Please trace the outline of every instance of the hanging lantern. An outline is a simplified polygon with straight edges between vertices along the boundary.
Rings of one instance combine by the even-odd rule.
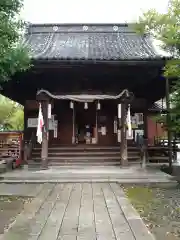
[[[121,104],[118,104],[118,119],[121,119]]]
[[[51,114],[52,108],[51,104],[48,104],[48,119],[51,119]]]
[[[74,104],[71,100],[70,104],[70,108],[73,109],[74,108]]]
[[[84,109],[88,109],[88,103],[86,101],[84,104]]]
[[[97,106],[97,110],[100,110],[101,109],[101,105],[98,101]]]

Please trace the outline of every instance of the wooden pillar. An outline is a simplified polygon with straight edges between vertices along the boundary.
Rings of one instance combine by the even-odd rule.
[[[27,105],[25,101],[24,108],[24,129],[23,134],[24,132],[23,141],[23,162],[26,163],[28,162],[28,142],[26,141],[30,140],[28,138],[27,130],[28,132],[28,127],[27,120],[28,122],[27,111]]]
[[[74,103],[72,103],[72,144],[76,144],[76,139],[77,141],[76,136],[76,128],[75,113],[75,108],[76,104]]]
[[[98,102],[95,104],[96,108],[95,107],[96,115],[96,121],[95,119],[96,123],[96,128],[95,132],[96,136],[95,135],[96,139],[96,144],[98,144],[98,110],[101,110],[97,108],[99,107],[98,106],[99,102]]]
[[[172,130],[170,128],[171,119],[170,112],[170,101],[169,94],[170,96],[169,84],[169,80],[170,79],[166,78],[166,106],[167,110],[166,121],[168,136],[168,151],[169,163],[169,167],[172,168],[172,154],[173,156],[172,151]]]
[[[44,123],[42,134],[42,140],[41,157],[41,165],[42,169],[47,169],[48,167],[48,146],[49,124],[48,113],[48,109],[49,97],[43,93],[42,93],[38,95],[37,94],[37,99],[41,104],[42,112]]]
[[[28,127],[28,118],[27,113],[28,115],[27,105],[25,101],[24,108],[24,135],[23,139],[25,140],[29,140],[27,135]]]
[[[148,162],[148,113],[147,108],[146,108],[143,114],[144,130],[144,132],[143,143],[141,147],[142,147],[142,167],[145,168],[146,166],[147,160]]]
[[[122,166],[126,166],[128,165],[128,161],[127,144],[127,138],[126,134],[127,128],[126,124],[127,114],[127,107],[125,103],[121,103],[121,141],[120,150],[121,164]]]
[[[42,163],[41,161],[42,170],[43,169],[47,169],[48,167],[48,139],[49,129],[48,112],[48,102],[47,100],[43,101],[45,100],[41,101],[42,111],[44,121],[44,125],[42,135],[42,141],[41,158]]]

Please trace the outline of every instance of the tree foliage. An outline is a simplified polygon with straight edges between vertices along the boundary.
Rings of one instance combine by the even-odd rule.
[[[0,127],[1,131],[4,130],[12,130],[16,131],[18,130],[20,131],[24,129],[24,118],[23,107],[19,104],[1,95],[0,96]]]
[[[18,71],[22,71],[27,69],[29,66],[29,60],[28,53],[27,49],[23,48],[21,42],[22,32],[23,34],[24,23],[19,19],[19,15],[22,5],[22,0],[0,0],[0,81],[4,80],[8,80],[12,75]]]
[[[166,65],[164,69],[164,73],[165,77],[172,78],[176,79],[171,90],[173,94],[171,95],[170,99],[172,108],[171,111],[171,126],[175,132],[180,132],[180,0],[169,0],[168,8],[166,13],[158,13],[155,9],[151,9],[143,14],[139,19],[138,23],[136,24],[136,28],[139,33],[143,33],[150,34],[155,38],[159,40],[162,44],[161,46],[163,49],[171,54],[171,58],[168,60]]]

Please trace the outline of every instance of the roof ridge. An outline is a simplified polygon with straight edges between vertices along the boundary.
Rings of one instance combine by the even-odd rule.
[[[33,24],[29,23],[31,24],[27,24],[27,31],[30,33],[37,33],[37,32],[41,33],[62,32],[105,32],[129,32],[135,33],[136,32],[134,26],[135,25],[125,23],[123,24],[99,24],[74,24],[76,23],[70,24]]]
[[[28,25],[33,26],[116,26],[127,27],[134,24],[136,23],[114,23],[116,22],[112,23],[30,23],[29,21]]]

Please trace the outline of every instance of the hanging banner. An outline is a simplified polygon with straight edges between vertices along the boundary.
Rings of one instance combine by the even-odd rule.
[[[127,118],[127,124],[128,132],[128,136],[131,137],[132,131],[131,118],[130,108],[130,104],[128,105]]]
[[[133,135],[133,130],[131,130],[131,134],[129,135],[128,131],[126,131],[126,139],[129,140],[133,140],[134,136]]]
[[[144,123],[143,114],[144,113],[136,113],[135,116],[136,114],[137,123],[138,125],[142,125]]]
[[[118,118],[121,119],[121,104],[118,104]]]
[[[54,122],[54,138],[57,138],[58,132],[58,121],[56,119]]]
[[[117,133],[117,119],[115,119],[114,122],[114,133]]]
[[[101,128],[101,132],[102,136],[105,136],[106,134],[106,126],[102,126]]]
[[[39,104],[39,110],[38,121],[37,119],[38,123],[37,128],[37,133],[36,134],[38,143],[40,143],[41,145],[42,141],[43,133],[44,121],[43,117],[41,104]]]
[[[55,115],[52,115],[51,118],[51,119],[53,123],[55,119]]]
[[[51,104],[48,104],[48,119],[51,119],[51,114],[52,108]]]
[[[137,120],[137,116],[135,115],[136,116],[132,116],[131,120],[132,118],[132,129],[137,129],[138,127]]]
[[[118,142],[121,142],[121,131],[122,130],[118,129],[117,134],[117,138]]]

